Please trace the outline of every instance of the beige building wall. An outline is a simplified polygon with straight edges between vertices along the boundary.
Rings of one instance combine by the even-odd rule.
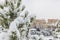
[[[48,22],[47,22],[43,19],[37,19],[32,23],[32,27],[36,27],[34,26],[39,25],[45,27],[52,26],[56,26],[57,21],[60,21],[57,19],[48,19]]]

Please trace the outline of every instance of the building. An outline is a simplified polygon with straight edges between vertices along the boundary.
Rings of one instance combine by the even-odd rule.
[[[32,23],[32,27],[40,26],[45,27],[56,27],[59,21],[58,19],[48,19],[47,23],[46,20],[42,19],[37,19]]]

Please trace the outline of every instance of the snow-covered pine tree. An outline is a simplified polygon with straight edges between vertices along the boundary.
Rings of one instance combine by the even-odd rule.
[[[16,32],[12,32],[11,36],[10,34],[10,39],[8,40],[19,40],[17,37]]]
[[[60,32],[60,21],[58,21],[57,25],[56,32]]]
[[[25,6],[22,6],[21,8],[21,0],[4,0],[4,1],[3,5],[1,2],[0,7],[0,24],[4,29],[8,29],[7,32],[9,35],[10,39],[9,40],[24,40],[24,37],[26,40],[28,40],[28,35],[29,29],[31,24],[34,19],[34,16],[28,15],[28,12],[25,11]],[[16,39],[14,39],[15,37]],[[17,39],[17,38],[18,38],[19,39]],[[23,38],[23,39],[22,39],[22,38]]]
[[[16,18],[18,17],[19,13],[20,12],[24,10],[24,6],[23,8],[19,7],[21,6],[21,0],[5,0],[4,4],[0,4],[0,25],[1,23],[2,27],[7,28],[9,28],[9,24]]]

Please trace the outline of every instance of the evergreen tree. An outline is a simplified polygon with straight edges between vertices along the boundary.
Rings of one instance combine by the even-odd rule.
[[[23,36],[27,39],[25,40],[30,40],[28,38],[28,33],[31,26],[31,24],[35,18],[35,16],[28,15],[28,11],[25,11],[25,13],[23,13],[25,8],[25,6],[21,6],[21,0],[5,0],[4,5],[1,5],[0,3],[0,24],[4,29],[8,29],[10,31],[8,31],[10,39],[8,40],[23,40],[25,39],[21,39],[23,38]],[[19,31],[20,36],[20,38],[18,38],[19,35],[17,35],[18,33]],[[24,33],[25,31],[25,35]],[[10,33],[11,33],[11,34],[10,35]]]
[[[21,6],[21,0],[5,0],[5,1],[4,5],[0,5],[0,25],[1,23],[2,27],[7,28],[9,28],[10,23],[16,18],[17,18],[20,12],[24,10],[25,7],[21,7],[23,8],[19,7]]]
[[[10,36],[10,40],[20,40],[18,39],[17,38],[16,32],[12,32],[12,34]]]

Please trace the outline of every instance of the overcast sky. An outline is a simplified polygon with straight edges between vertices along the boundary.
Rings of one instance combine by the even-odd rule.
[[[46,19],[52,18],[56,19],[60,19],[60,0],[23,0],[22,2],[26,7],[27,10],[32,14],[36,15],[37,19],[41,19],[39,18]],[[4,3],[3,1],[5,0],[0,0],[0,4]],[[2,2],[3,3],[1,3],[1,2]]]
[[[41,19],[50,19],[48,18],[60,19],[60,0],[23,0],[23,4],[25,5],[27,10],[29,10],[30,13],[36,15],[37,19],[43,18]]]

